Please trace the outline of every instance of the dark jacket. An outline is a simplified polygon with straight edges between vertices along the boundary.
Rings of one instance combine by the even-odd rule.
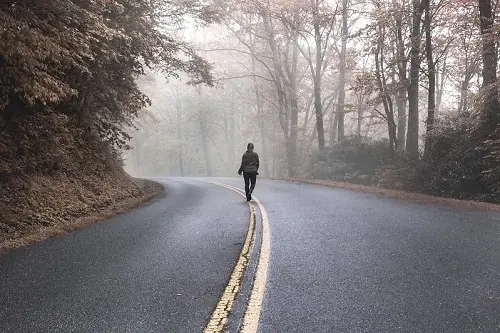
[[[248,150],[243,154],[242,158],[242,162],[239,170],[238,173],[244,172],[245,173],[257,173],[259,166],[259,159],[258,154],[250,150]]]

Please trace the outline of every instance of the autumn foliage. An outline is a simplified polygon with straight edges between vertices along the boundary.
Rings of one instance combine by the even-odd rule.
[[[124,129],[149,102],[148,97],[136,86],[136,78],[148,68],[162,72],[166,77],[175,76],[180,72],[188,73],[192,83],[211,83],[210,66],[185,43],[176,38],[175,32],[186,15],[201,23],[215,20],[214,12],[195,1],[93,0],[9,0],[0,2],[0,209],[3,214],[0,218],[0,229],[15,223],[15,215],[25,206],[25,212],[38,205],[27,197],[34,177],[68,177],[68,187],[75,189],[94,187],[95,193],[105,192],[113,200],[113,188],[120,192],[134,190],[121,168],[118,150],[126,146],[129,136]],[[97,184],[89,184],[85,179],[93,179]],[[103,191],[99,186],[108,188]]]

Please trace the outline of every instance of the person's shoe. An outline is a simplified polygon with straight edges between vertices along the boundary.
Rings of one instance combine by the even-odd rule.
[[[251,199],[251,194],[247,194],[246,199],[247,197],[247,201],[250,201]]]

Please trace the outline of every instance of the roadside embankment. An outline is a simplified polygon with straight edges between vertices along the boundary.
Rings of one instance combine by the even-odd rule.
[[[32,176],[9,181],[9,187],[0,189],[4,192],[0,201],[0,253],[12,249],[21,247],[53,237],[60,236],[72,231],[84,228],[93,224],[129,210],[153,198],[163,191],[163,186],[159,184],[148,180],[132,178],[125,174],[112,173],[100,177],[96,175],[77,178],[69,177],[65,175],[49,176]],[[7,195],[4,191],[11,191]]]
[[[125,173],[119,152],[91,130],[77,126],[74,120],[64,114],[44,109],[36,111],[29,109],[22,112],[3,112],[0,119],[0,251],[16,248],[85,227],[89,225],[130,209],[162,192],[162,186],[151,181],[134,179]]]

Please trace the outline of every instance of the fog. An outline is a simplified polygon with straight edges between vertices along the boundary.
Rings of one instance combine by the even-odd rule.
[[[428,116],[429,87],[428,62],[421,56],[420,90],[417,96],[417,121],[409,115],[408,94],[409,58],[401,59],[401,55],[408,56],[411,47],[410,34],[409,7],[405,4],[382,2],[361,3],[343,0],[337,3],[317,1],[316,6],[300,2],[286,1],[268,5],[265,11],[248,4],[222,8],[226,11],[221,23],[203,27],[190,24],[182,31],[183,38],[213,65],[213,86],[202,84],[190,84],[187,76],[165,79],[161,73],[150,72],[138,79],[138,85],[150,97],[152,104],[139,115],[135,129],[130,129],[132,148],[124,153],[125,169],[132,175],[145,177],[166,176],[235,176],[247,143],[252,142],[261,160],[260,175],[268,177],[309,177],[324,155],[333,154],[330,149],[347,138],[359,137],[374,142],[384,142],[391,157],[398,151],[415,151],[406,142],[406,137],[417,137],[418,149],[423,150]],[[460,70],[464,57],[477,58],[473,51],[469,54],[457,53],[461,46],[449,33],[451,24],[439,21],[435,32],[435,79],[433,117],[440,119],[456,112],[468,101],[460,87],[464,73]],[[472,94],[481,85],[470,78],[467,89]],[[391,5],[402,10],[399,17],[390,10]],[[460,42],[473,44],[464,36]],[[472,78],[479,78],[478,72],[474,72]]]

